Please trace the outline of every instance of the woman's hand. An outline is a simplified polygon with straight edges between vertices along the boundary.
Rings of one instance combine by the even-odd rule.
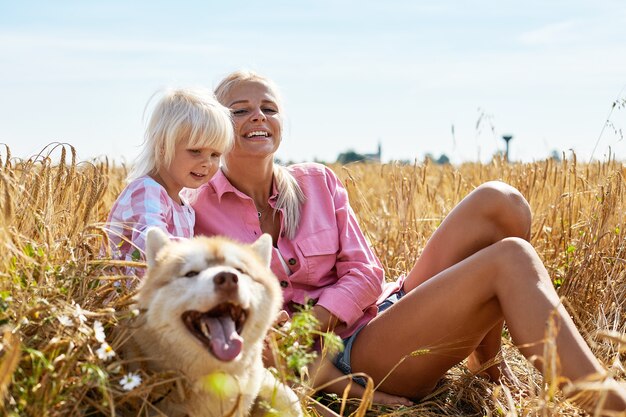
[[[319,330],[323,332],[337,332],[342,330],[346,327],[345,323],[340,321],[338,318],[325,308],[318,305],[316,305],[311,309],[312,313],[319,322]]]
[[[286,310],[281,310],[276,317],[273,327],[267,334],[264,341],[263,356],[264,367],[277,367],[277,361],[275,355],[275,349],[274,343],[275,343],[273,331],[276,329],[282,329],[285,325],[289,323],[290,318]]]
[[[276,327],[281,327],[290,319],[289,315],[286,310],[280,310],[275,320],[274,325]]]

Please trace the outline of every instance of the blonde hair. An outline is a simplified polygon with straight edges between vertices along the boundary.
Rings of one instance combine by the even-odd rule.
[[[275,163],[273,169],[273,179],[275,186],[278,191],[278,198],[276,204],[276,209],[283,209],[284,215],[284,226],[286,236],[291,239],[295,236],[300,221],[301,211],[301,206],[304,202],[306,198],[300,186],[295,178],[286,168]],[[224,78],[218,85],[215,90],[215,95],[219,102],[224,105],[229,105],[226,101],[231,90],[238,85],[248,82],[264,84],[273,94],[280,111],[282,112],[282,105],[280,95],[277,87],[270,79],[263,77],[252,71],[246,70],[240,70],[231,73]]]
[[[127,179],[131,181],[142,176],[156,174],[161,167],[169,167],[173,159],[176,145],[180,140],[185,140],[189,147],[210,147],[221,153],[225,153],[232,147],[234,140],[233,128],[229,110],[218,102],[215,97],[209,90],[195,88],[193,89],[169,89],[165,90],[153,110],[145,132],[145,136],[142,150],[136,159]]]

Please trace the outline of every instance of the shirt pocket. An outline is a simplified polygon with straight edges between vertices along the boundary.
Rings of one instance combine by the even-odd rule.
[[[317,287],[327,285],[336,282],[337,279],[335,266],[339,249],[338,233],[336,229],[328,229],[317,232],[298,242],[297,245],[302,255],[303,269],[306,271],[307,275],[305,280],[307,284]]]

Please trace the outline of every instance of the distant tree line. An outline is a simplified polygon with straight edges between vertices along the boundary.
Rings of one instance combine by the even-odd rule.
[[[380,157],[380,152],[373,154],[369,154],[359,153],[351,149],[344,152],[340,153],[335,162],[341,164],[346,164],[364,162],[381,162]],[[450,163],[450,159],[445,153],[436,158],[432,153],[426,153],[423,160],[425,162],[427,161],[439,165],[445,165]],[[558,151],[553,149],[550,153],[549,158],[557,161],[561,161],[563,155]],[[406,165],[415,163],[415,161],[405,160],[395,160],[390,162]],[[282,161],[277,158],[276,162],[280,164],[287,165],[297,163],[294,161]],[[499,151],[494,154],[494,158],[504,158],[504,152]],[[327,162],[315,159],[315,162],[325,163]]]

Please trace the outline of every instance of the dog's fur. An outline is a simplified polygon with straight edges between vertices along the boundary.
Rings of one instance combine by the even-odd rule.
[[[155,228],[148,230],[146,242],[147,273],[134,299],[142,317],[141,324],[133,335],[132,343],[144,358],[149,358],[147,366],[156,371],[174,370],[184,375],[184,389],[172,392],[155,406],[167,416],[186,415],[197,417],[248,416],[253,407],[261,414],[259,403],[268,403],[282,416],[302,416],[302,410],[297,396],[291,389],[276,380],[262,364],[263,341],[282,304],[282,294],[276,278],[270,270],[272,243],[270,235],[264,235],[251,245],[242,245],[221,237],[197,237],[191,240],[171,241],[161,230]],[[235,382],[233,391],[216,392],[210,381],[212,376],[223,374]],[[224,343],[210,342],[207,333]],[[232,332],[235,326],[239,336]]]

